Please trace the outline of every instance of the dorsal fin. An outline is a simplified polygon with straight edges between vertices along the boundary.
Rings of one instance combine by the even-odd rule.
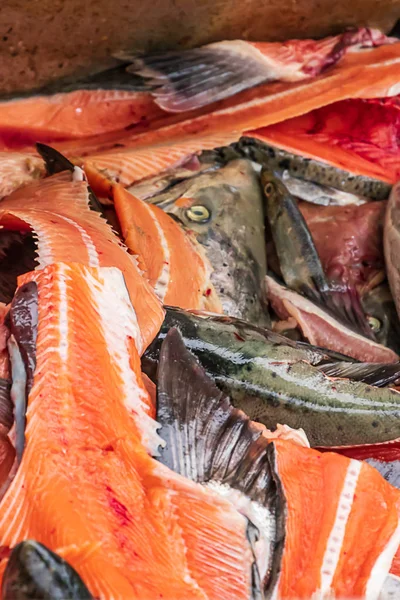
[[[45,144],[41,143],[37,143],[36,148],[38,152],[43,159],[45,163],[46,169],[48,175],[52,175],[68,170],[72,172],[74,171],[75,165],[61,153],[55,149]]]
[[[276,585],[280,569],[285,535],[285,501],[279,481],[275,473],[274,447],[263,434],[263,427],[254,423],[241,411],[232,407],[229,398],[220,391],[185,345],[177,328],[171,328],[165,338],[161,348],[157,379],[157,420],[161,425],[160,435],[166,442],[159,459],[164,464],[175,471],[197,482],[209,485],[218,491],[223,488],[225,494],[234,496],[237,490],[261,510],[263,522],[253,522],[251,518],[252,510],[243,513],[258,530],[258,541],[261,529],[273,529],[269,546],[268,565],[264,566],[258,591],[253,590],[253,598],[268,598]],[[253,589],[257,584],[257,577],[253,577]]]
[[[80,170],[73,163],[57,150],[45,144],[37,143],[36,148],[38,152],[44,160],[47,172],[49,176],[65,171],[69,171],[74,173],[75,169]],[[102,214],[103,214],[102,206],[98,199],[92,190],[90,186],[88,186],[89,198],[89,204],[91,209]]]

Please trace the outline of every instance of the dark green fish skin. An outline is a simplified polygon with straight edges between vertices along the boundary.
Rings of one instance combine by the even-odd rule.
[[[63,559],[43,545],[33,540],[27,540],[20,543],[13,549],[3,576],[1,592],[1,600],[93,600],[93,597],[76,571]]]
[[[400,394],[388,388],[380,389],[356,381],[329,379],[311,363],[317,364],[322,358],[317,352],[294,344],[282,345],[280,336],[272,337],[269,344],[266,337],[255,328],[242,326],[237,327],[237,322],[226,318],[200,317],[184,311],[168,309],[160,334],[146,352],[142,360],[142,369],[153,378],[161,341],[171,327],[177,327],[182,334],[186,347],[193,352],[216,383],[231,399],[234,406],[243,410],[252,420],[259,421],[272,430],[279,424],[286,424],[293,428],[303,428],[312,446],[317,447],[353,446],[391,441],[400,437]]]
[[[237,160],[213,172],[208,172],[182,182],[165,193],[151,197],[148,201],[162,208],[188,230],[194,232],[198,241],[203,247],[213,269],[211,279],[220,299],[225,313],[257,324],[268,324],[269,320],[264,303],[264,282],[267,268],[266,259],[263,197],[258,176],[249,160]],[[177,201],[184,196],[184,207]]]
[[[400,354],[400,322],[390,289],[387,283],[383,283],[364,294],[361,299],[362,304],[368,320],[376,338],[377,342],[386,346],[398,354]]]
[[[267,144],[257,139],[249,137],[242,137],[238,142],[226,147],[217,149],[213,155],[223,161],[228,161],[240,157],[246,157],[270,170],[288,171],[289,175],[323,185],[332,187],[339,190],[374,200],[382,200],[388,198],[391,188],[390,184],[365,176],[353,174],[323,162],[306,158]],[[210,154],[206,154],[204,159],[209,159]]]
[[[261,182],[266,202],[266,212],[279,261],[281,272],[287,286],[291,289],[301,293],[307,290],[308,293],[313,292],[316,296],[321,292],[328,291],[329,287],[317,252],[311,234],[295,200],[281,180],[269,171],[263,169],[261,175]]]

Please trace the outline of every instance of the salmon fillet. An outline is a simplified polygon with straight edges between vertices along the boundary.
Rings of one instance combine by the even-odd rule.
[[[167,143],[141,148],[129,147],[97,154],[92,154],[82,163],[86,172],[88,168],[95,168],[101,171],[104,176],[127,187],[142,179],[156,175],[167,169],[178,167],[185,161],[204,150],[211,150],[218,147],[228,145],[238,139],[238,135],[233,133],[226,134],[183,139],[173,143]],[[95,192],[102,192],[101,187],[97,189],[92,185]]]
[[[138,126],[134,134],[126,132],[113,142],[124,143],[124,138],[141,145],[155,144],[167,140],[171,141],[188,135],[201,136],[234,131],[241,133],[284,121],[338,101],[353,98],[378,98],[397,94],[398,74],[398,66],[400,62],[400,42],[360,52],[348,53],[335,68],[308,81],[293,83],[278,82],[266,83],[239,93],[213,105],[211,111],[206,107],[194,112],[182,121],[182,114],[172,116],[153,121],[149,127],[143,128],[143,133]]]
[[[47,141],[82,138],[89,136],[122,130],[139,123],[144,123],[161,116],[163,112],[156,104],[149,94],[141,92],[134,92],[119,90],[82,90],[45,96],[36,96],[0,102],[0,146],[4,149],[18,148],[34,144],[39,141]]]
[[[277,472],[286,496],[288,516],[286,528],[287,534],[278,591],[283,598],[303,598],[308,600],[316,592],[326,594],[333,590],[338,598],[360,597],[377,598],[389,569],[393,555],[400,541],[400,493],[386,482],[375,469],[365,463],[340,457],[333,453],[322,453],[296,445],[291,452],[289,446],[293,443],[276,440],[275,445]]]
[[[154,292],[139,270],[136,259],[130,255],[104,219],[97,213],[89,208],[89,198],[87,184],[84,180],[74,180],[74,175],[69,172],[63,172],[20,189],[2,201],[0,209],[0,224],[9,229],[26,231],[32,229],[37,236],[39,268],[60,261],[78,262],[92,267],[107,266],[116,266],[123,272],[132,302],[135,308],[140,329],[138,348],[141,353],[152,340],[160,328],[164,315],[161,304]]]
[[[121,274],[117,269],[58,263],[20,277],[20,285],[34,280],[38,287],[39,311],[34,382],[28,401],[26,444],[19,470],[1,503],[0,518],[0,546],[10,547],[27,538],[35,538],[72,563],[95,597],[147,600],[187,598],[193,600],[212,598],[248,599],[250,582],[250,559],[246,534],[246,521],[226,499],[174,473],[150,457],[146,449],[155,452],[161,441],[156,432],[157,423],[149,417],[149,398],[140,375],[140,360],[134,343],[139,334],[136,319]]]

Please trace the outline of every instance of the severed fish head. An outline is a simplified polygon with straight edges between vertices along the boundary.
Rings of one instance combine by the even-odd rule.
[[[154,196],[148,200],[162,208],[197,238],[198,242],[202,245],[213,270],[211,280],[218,294],[226,314],[261,324],[267,323],[263,301],[263,277],[266,272],[266,258],[263,203],[258,175],[249,160],[236,160],[217,170],[204,173],[179,183],[163,194]]]
[[[34,598],[61,600],[65,598],[72,600],[92,600],[92,596],[76,571],[63,559],[40,543],[33,540],[27,540],[18,544],[11,553],[3,578],[1,591],[3,600],[26,600]]]

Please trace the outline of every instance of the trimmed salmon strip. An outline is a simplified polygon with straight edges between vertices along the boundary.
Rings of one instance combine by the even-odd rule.
[[[144,447],[155,449],[160,440],[155,430],[156,424],[148,415],[149,399],[140,376],[140,363],[133,339],[138,335],[136,319],[120,271],[112,268],[92,268],[76,264],[55,264],[20,278],[19,285],[36,280],[39,296],[39,310],[36,367],[33,387],[28,400],[26,446],[20,467],[1,504],[0,517],[0,545],[11,546],[26,538],[35,538],[63,556],[75,567],[93,594],[101,598],[151,600],[156,598],[205,600],[214,598],[249,599],[250,561],[246,536],[246,521],[231,505],[208,490],[173,473],[149,456]]]
[[[321,454],[314,450],[276,440],[274,444],[276,455],[276,469],[287,501],[287,518],[285,547],[279,584],[279,594],[284,598],[303,598],[309,600],[313,594],[335,592],[335,597],[362,597],[368,600],[377,600],[381,588],[400,540],[400,492],[388,484],[375,469],[366,464],[331,453]]]
[[[161,325],[164,314],[160,303],[147,281],[142,276],[134,257],[129,255],[108,224],[100,215],[89,209],[87,183],[83,181],[74,181],[70,172],[63,172],[17,191],[2,202],[0,209],[0,223],[9,229],[24,230],[32,228],[38,237],[39,268],[55,262],[66,261],[77,262],[90,266],[117,266],[123,272],[132,302],[135,307],[140,328],[141,341],[138,346],[141,353],[153,339]]]
[[[218,147],[228,145],[237,140],[239,135],[232,133],[227,134],[184,139],[175,143],[169,143],[141,148],[128,148],[90,156],[83,163],[85,170],[89,167],[94,167],[101,171],[104,176],[119,183],[125,187],[127,187],[140,180],[157,174],[169,168],[176,167],[191,156],[203,150],[211,150]]]
[[[166,305],[175,306],[186,309],[205,309],[222,313],[222,308],[210,279],[212,268],[198,244],[195,246],[187,234],[170,216],[157,206],[147,204],[117,184],[114,189],[114,203],[126,245],[138,258],[139,265],[162,303]]]
[[[0,143],[5,149],[38,142],[78,138],[121,130],[136,124],[145,122],[162,116],[163,112],[155,103],[149,94],[141,92],[133,92],[117,90],[80,90],[67,93],[63,93],[47,96],[35,96],[2,102],[0,104]]]

